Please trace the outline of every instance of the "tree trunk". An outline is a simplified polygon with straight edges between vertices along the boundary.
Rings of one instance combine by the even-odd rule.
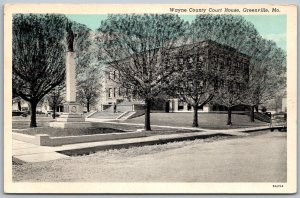
[[[145,125],[144,127],[146,131],[151,131],[150,118],[151,103],[151,99],[146,99],[145,101],[146,105],[145,112]]]
[[[54,105],[53,110],[52,118],[55,119],[56,117],[56,105]]]
[[[255,106],[251,105],[253,106],[250,106],[250,121],[252,122],[256,121],[254,119],[254,116]]]
[[[166,101],[165,104],[165,112],[168,113],[169,113],[170,109],[170,101]]]
[[[191,126],[195,127],[198,127],[199,126],[198,123],[198,104],[194,104],[196,105],[193,105],[194,112],[193,119],[193,125]]]
[[[255,105],[255,111],[258,112],[258,105]]]
[[[90,112],[90,105],[88,101],[87,104],[87,112]]]
[[[228,107],[228,114],[227,125],[231,125],[230,126],[232,125],[231,119],[232,107]]]
[[[22,110],[21,105],[21,101],[18,101],[18,110],[21,111]]]
[[[30,127],[37,127],[36,118],[36,111],[37,103],[39,102],[34,101],[30,101],[31,116]]]

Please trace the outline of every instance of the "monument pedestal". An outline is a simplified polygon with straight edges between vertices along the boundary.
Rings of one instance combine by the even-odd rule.
[[[80,104],[79,104],[75,102],[71,102],[64,104],[64,112],[61,116],[57,118],[55,122],[51,122],[49,127],[66,128],[84,128],[91,127],[91,123],[89,122],[85,122],[85,118],[80,114]]]

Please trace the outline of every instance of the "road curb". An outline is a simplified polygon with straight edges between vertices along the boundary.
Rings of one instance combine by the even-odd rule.
[[[152,139],[141,141],[135,141],[124,143],[120,143],[105,145],[94,146],[90,147],[86,147],[74,149],[65,150],[57,151],[58,152],[69,156],[80,155],[85,155],[99,151],[109,150],[114,149],[126,149],[128,148],[141,146],[154,145],[162,144],[179,141],[193,140],[198,139],[206,139],[211,137],[228,136],[239,136],[237,135],[231,134],[217,133],[213,133],[211,134],[204,134],[190,135],[175,137],[167,137]]]

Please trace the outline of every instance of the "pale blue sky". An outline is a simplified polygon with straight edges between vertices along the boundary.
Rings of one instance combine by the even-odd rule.
[[[279,47],[285,50],[286,50],[286,34],[287,28],[286,24],[287,20],[286,15],[242,15],[246,18],[245,19],[253,23],[258,31],[264,38],[272,40],[276,42]],[[67,15],[67,17],[75,21],[86,25],[93,30],[96,30],[100,25],[101,21],[107,18],[107,15],[84,14],[71,14]],[[180,17],[187,21],[192,21],[195,17],[195,15],[180,15]]]

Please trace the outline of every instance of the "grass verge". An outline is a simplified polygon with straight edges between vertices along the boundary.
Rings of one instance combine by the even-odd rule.
[[[66,129],[60,128],[54,128],[46,127],[44,128],[28,128],[28,129],[13,131],[15,132],[24,134],[28,135],[47,134],[51,137],[73,136],[91,135],[100,134],[118,133],[122,133],[126,132],[126,131],[113,128],[64,128]]]

